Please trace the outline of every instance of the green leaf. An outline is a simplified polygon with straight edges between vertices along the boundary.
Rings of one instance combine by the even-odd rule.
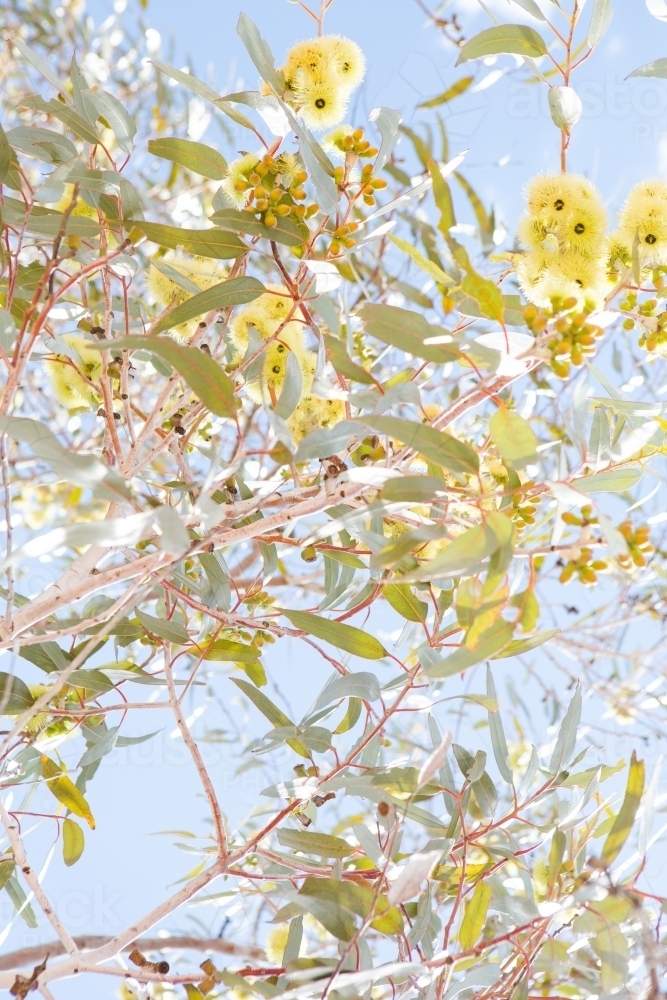
[[[490,657],[492,659],[506,658],[512,656],[520,655],[537,647],[548,641],[560,632],[560,629],[553,629],[525,638],[514,640],[507,645],[504,649]]]
[[[162,137],[148,142],[148,151],[154,155],[168,160],[211,180],[222,180],[228,175],[228,164],[224,157],[216,150],[205,144],[193,141],[171,137]]]
[[[429,677],[440,678],[451,676],[464,670],[491,657],[500,650],[504,649],[511,640],[513,634],[514,626],[502,619],[500,619],[479,635],[474,645],[469,645],[465,642],[449,656],[437,664],[427,665],[426,672]]]
[[[130,493],[122,477],[110,469],[95,457],[76,453],[64,447],[47,427],[35,420],[28,418],[0,416],[0,428],[16,440],[29,445],[36,456],[48,464],[58,476],[64,476],[78,485],[90,488],[101,498],[116,501],[121,498],[129,499]]]
[[[588,44],[593,49],[602,39],[606,33],[610,25],[613,15],[612,0],[594,0],[588,36]]]
[[[667,78],[667,58],[663,57],[642,66],[630,73],[627,78],[634,77],[648,77]]]
[[[441,576],[448,576],[455,575],[474,566],[481,564],[486,558],[494,553],[500,544],[497,535],[488,524],[480,524],[464,532],[451,541],[440,555],[425,563],[410,575],[415,579],[435,579]]]
[[[91,829],[95,829],[95,822],[89,806],[86,800],[71,780],[56,763],[43,754],[40,758],[42,776],[46,781],[47,787],[57,800],[71,812],[80,817],[85,819]]]
[[[417,266],[437,282],[452,287],[455,283],[452,278],[436,264],[424,256],[409,242],[389,234],[389,238],[396,246],[410,257]]]
[[[481,935],[485,924],[492,893],[492,887],[480,879],[475,887],[472,897],[466,905],[464,915],[458,935],[461,948],[466,951],[474,947]]]
[[[637,759],[636,752],[633,752],[629,768],[628,779],[624,798],[621,808],[605,841],[602,851],[601,860],[607,866],[611,865],[618,856],[630,835],[643,794],[645,781],[645,763]]]
[[[28,155],[49,163],[68,163],[76,157],[77,151],[71,140],[57,132],[49,129],[33,126],[17,126],[7,133],[8,141],[12,147]]]
[[[522,469],[528,464],[536,460],[537,439],[528,422],[514,411],[501,406],[494,413],[489,422],[489,430],[492,441],[498,448],[505,463],[514,469]]]
[[[0,861],[0,890],[4,888],[14,873],[16,866],[16,862],[8,857],[7,859]]]
[[[81,858],[85,845],[85,839],[83,831],[77,823],[68,817],[64,820],[63,829],[63,858],[65,865],[69,867],[75,864]]]
[[[233,209],[223,209],[214,213],[211,217],[211,221],[220,228],[234,232],[246,233],[252,236],[259,236],[285,246],[293,247],[302,245],[308,240],[308,233],[303,231],[294,221],[289,218],[277,217],[276,227],[267,227],[250,212]]]
[[[181,345],[168,338],[140,336],[131,336],[90,346],[103,350],[142,350],[155,354],[176,369],[208,410],[217,416],[235,418],[236,413],[233,384],[217,362],[208,354],[198,348]]]
[[[294,723],[264,694],[251,684],[238,678],[231,678],[232,682],[243,691],[243,692],[261,713],[271,722],[274,727],[293,727]]]
[[[546,21],[545,16],[535,1],[536,0],[513,0],[517,4],[538,20]]]
[[[574,481],[571,486],[579,492],[585,494],[604,492],[620,493],[633,488],[643,476],[643,469],[637,466],[624,468],[612,469],[593,474]]]
[[[446,433],[426,425],[389,416],[376,416],[370,415],[359,419],[369,427],[379,432],[397,439],[405,446],[416,450],[429,461],[455,472],[476,475],[479,470],[479,459],[477,454],[470,446]]]
[[[10,169],[12,152],[5,132],[0,124],[0,185],[4,181]]]
[[[428,167],[432,182],[434,199],[440,212],[440,219],[437,227],[443,234],[448,243],[452,246],[452,242],[449,231],[456,223],[453,202],[449,186],[436,160],[429,160]]]
[[[452,345],[427,345],[423,342],[429,338],[448,333],[442,328],[431,326],[421,314],[393,306],[366,304],[361,308],[360,313],[367,333],[383,342],[422,359],[442,364],[455,360],[459,355],[458,349]]]
[[[434,501],[438,495],[446,493],[446,487],[443,480],[430,476],[409,475],[399,478],[392,478],[385,485],[382,491],[382,498],[388,501],[400,501],[425,502]]]
[[[348,706],[344,717],[333,732],[335,734],[342,734],[351,730],[356,724],[360,717],[363,704],[360,698],[353,697],[349,699]]]
[[[17,911],[28,926],[32,929],[36,929],[39,925],[32,908],[28,903],[26,895],[15,874],[10,877],[6,883],[5,888]]]
[[[328,682],[318,697],[313,709],[313,713],[343,698],[355,698],[366,701],[372,702],[380,699],[381,695],[380,683],[375,674],[365,671],[358,671],[342,676],[335,674]]]
[[[418,105],[421,108],[428,108],[437,107],[449,102],[459,96],[466,91],[475,80],[474,75],[461,78],[441,94]]]
[[[377,896],[374,890],[349,881],[343,882],[338,880],[308,877],[305,881],[299,893],[300,902],[305,906],[308,899],[309,905],[315,900],[335,911],[339,910],[348,911],[366,920],[373,912],[374,918],[371,925],[382,933],[391,934],[401,933],[403,929],[403,920],[398,908],[391,905],[384,896]],[[320,922],[326,925],[319,915],[311,910]]]
[[[275,69],[274,58],[268,45],[259,32],[255,24],[245,13],[241,13],[237,26],[237,32],[249,55],[262,78],[272,89],[276,95],[281,95],[283,88]]]
[[[387,655],[386,651],[380,642],[375,637],[360,629],[334,620],[326,619],[311,613],[305,612],[280,609],[282,614],[289,619],[294,626],[345,651],[357,656],[368,659],[379,659]]]
[[[576,690],[561,724],[549,766],[549,770],[552,775],[556,775],[567,766],[572,757],[576,743],[578,726],[581,718],[582,704],[581,686],[577,684]]]
[[[327,354],[335,370],[346,378],[364,384],[374,384],[374,377],[362,367],[351,359],[343,343],[335,336],[325,334],[323,338]]]
[[[481,276],[472,270],[465,275],[461,284],[461,289],[477,303],[483,316],[501,322],[503,321],[503,300],[501,292],[494,282]]]
[[[171,249],[182,247],[189,253],[215,259],[228,259],[235,258],[248,251],[249,247],[231,233],[215,228],[198,230],[181,228],[158,223],[145,222],[141,220],[130,220],[125,224],[141,230],[149,241]]]
[[[26,684],[17,676],[4,672],[0,672],[0,715],[10,716],[15,715],[20,715],[32,706],[35,700]]]
[[[86,97],[94,106],[100,117],[104,118],[109,125],[121,150],[127,154],[132,153],[133,139],[136,134],[137,128],[135,121],[116,97],[101,90],[92,91],[86,91]]]
[[[54,88],[57,93],[61,95],[65,103],[72,106],[73,102],[66,85],[61,81],[58,78],[45,61],[32,50],[22,41],[18,38],[14,37],[11,41],[22,54]]]
[[[170,310],[162,316],[151,330],[151,337],[209,312],[247,303],[257,298],[266,291],[265,286],[254,277],[239,277],[224,281],[200,292]]]
[[[32,95],[21,101],[19,106],[43,112],[56,118],[78,136],[91,144],[99,144],[99,137],[92,126],[84,117],[59,101],[54,99],[46,101],[37,95]]]
[[[547,54],[547,46],[540,34],[532,28],[524,25],[515,25],[509,24],[496,26],[484,30],[464,44],[460,51],[456,64],[457,66],[468,61],[496,54],[514,54],[522,56],[536,58]]]
[[[295,850],[326,858],[345,858],[355,853],[355,848],[341,838],[320,833],[287,829],[278,830],[278,839],[281,845]]]
[[[183,625],[178,622],[161,619],[146,613],[135,607],[135,614],[143,628],[148,632],[171,643],[178,645],[184,645],[190,643],[190,638],[187,631]]]
[[[428,612],[428,604],[416,597],[410,587],[406,584],[386,584],[381,591],[384,597],[395,611],[404,618],[409,621],[421,623],[425,622]]]
[[[200,650],[206,649],[203,659],[222,662],[227,661],[251,664],[255,664],[260,656],[260,650],[256,647],[246,644],[225,639],[218,639],[210,644],[200,643]]]

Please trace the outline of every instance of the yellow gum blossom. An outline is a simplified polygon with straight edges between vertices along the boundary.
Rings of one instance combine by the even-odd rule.
[[[298,336],[294,337],[286,330],[267,346],[263,355],[264,361],[260,377],[255,381],[248,382],[245,387],[247,395],[255,402],[271,404],[280,397],[287,373],[287,366],[290,353],[295,355],[302,373],[302,390],[310,371],[314,369],[314,355],[304,347],[301,331],[297,331]]]
[[[295,109],[308,127],[317,130],[329,128],[338,124],[344,116],[350,95],[363,79],[365,71],[365,61],[362,51],[355,42],[337,35],[323,36],[298,43],[291,48],[282,69],[285,79],[288,96]]]
[[[209,289],[223,280],[228,272],[219,262],[212,259],[198,256],[186,256],[176,251],[168,251],[162,259],[167,265],[183,277],[186,282],[191,282],[201,290]],[[164,307],[172,307],[182,304],[195,294],[159,270],[152,262],[147,275],[147,284],[150,294],[157,303]],[[176,340],[185,340],[192,336],[197,329],[198,319],[194,319],[173,328],[172,334]]]
[[[267,291],[235,314],[230,324],[229,335],[231,342],[242,358],[245,354],[249,342],[248,328],[252,325],[262,340],[267,340],[274,335],[285,322],[286,318],[293,309],[293,301],[286,287],[278,284],[266,284]],[[285,327],[286,334],[293,339],[299,335],[303,338],[302,313],[298,309]]]
[[[647,186],[656,191],[662,190],[663,186],[661,182],[644,182],[632,189],[619,215],[618,240],[620,244],[627,246],[631,254],[636,239],[640,266],[652,268],[667,264],[667,199],[646,193]]]
[[[296,443],[300,442],[306,436],[319,428],[330,428],[345,419],[345,404],[343,400],[335,399],[323,399],[310,395],[305,395],[287,421],[288,427]]]
[[[74,335],[66,335],[62,339],[72,350],[74,357],[70,358],[64,355],[58,354],[44,362],[54,396],[59,403],[68,409],[74,409],[96,405],[99,401],[100,395],[90,383],[98,383],[102,373],[102,358],[100,352],[90,347],[87,341],[82,337]]]

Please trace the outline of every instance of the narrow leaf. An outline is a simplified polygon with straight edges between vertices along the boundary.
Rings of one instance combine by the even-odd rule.
[[[468,61],[496,54],[513,54],[529,57],[536,58],[547,54],[547,46],[540,34],[532,28],[524,25],[509,25],[500,25],[486,29],[466,42],[461,49],[456,64],[457,66]]]
[[[281,613],[290,620],[295,627],[308,633],[354,655],[368,659],[379,659],[387,655],[386,651],[378,639],[358,628],[306,612],[281,609]]]
[[[71,780],[60,768],[56,763],[43,754],[40,758],[42,775],[46,782],[48,788],[58,801],[62,804],[71,812],[85,819],[91,829],[95,829],[95,822],[89,806],[86,800]]]
[[[148,141],[148,151],[154,155],[166,159],[209,179],[216,180],[221,180],[226,177],[228,170],[227,161],[218,151],[205,144],[188,140],[170,137],[165,137]]]
[[[481,935],[485,924],[492,893],[491,886],[480,880],[475,887],[472,897],[466,906],[464,915],[459,932],[459,943],[464,950],[468,950],[474,947]]]
[[[637,759],[636,752],[633,751],[629,769],[628,778],[625,795],[621,808],[605,841],[602,851],[601,859],[605,865],[609,866],[617,858],[628,838],[632,829],[643,794],[645,779],[645,763]]]

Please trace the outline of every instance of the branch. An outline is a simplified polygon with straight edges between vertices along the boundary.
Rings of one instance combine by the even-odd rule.
[[[128,952],[138,948],[143,952],[163,952],[173,950],[182,950],[205,951],[259,960],[263,960],[265,956],[262,949],[250,945],[238,944],[217,938],[201,939],[188,936],[173,936],[169,938],[146,938],[131,942],[123,947],[122,951]],[[48,957],[54,957],[67,953],[62,941],[52,942],[25,948],[0,956],[0,971],[14,971],[39,964]],[[85,954],[88,950],[102,947],[113,940],[108,936],[83,935],[73,938],[74,943],[79,951]]]

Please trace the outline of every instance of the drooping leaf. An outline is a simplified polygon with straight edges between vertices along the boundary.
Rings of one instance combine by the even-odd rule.
[[[0,125],[0,184],[2,184],[7,176],[10,168],[12,155],[10,146],[4,129]]]
[[[605,865],[609,866],[618,857],[630,834],[643,796],[645,780],[645,763],[638,759],[634,750],[629,767],[628,779],[623,803],[603,846],[601,859]]]
[[[75,864],[79,860],[83,853],[85,845],[85,839],[83,831],[79,825],[68,816],[64,821],[63,826],[63,858],[65,865],[69,867]]]
[[[466,905],[464,915],[459,932],[459,943],[464,950],[468,950],[474,947],[481,935],[485,924],[492,893],[492,887],[480,879],[475,888],[471,898]]]
[[[547,54],[547,46],[540,34],[533,28],[523,25],[506,24],[496,26],[486,29],[467,41],[460,50],[456,65],[472,60],[498,54],[514,54],[526,57],[537,58]]]
[[[227,175],[228,169],[227,161],[218,151],[207,145],[199,142],[171,137],[162,137],[148,142],[148,151],[154,155],[168,160],[211,180],[222,180]]]
[[[181,345],[168,338],[139,336],[131,336],[91,346],[103,350],[142,350],[155,354],[176,369],[210,412],[223,417],[235,417],[234,389],[230,379],[217,362],[207,353],[198,348]]]
[[[318,697],[312,712],[317,712],[321,709],[343,698],[355,698],[370,702],[377,701],[381,695],[380,683],[375,674],[367,671],[358,671],[341,676],[335,674],[329,681]]]
[[[329,643],[354,655],[368,659],[379,659],[387,655],[386,651],[377,638],[358,628],[339,622],[306,612],[281,609],[281,613],[290,620],[295,627]]]
[[[251,684],[238,678],[231,678],[232,682],[237,685],[261,713],[276,727],[292,727],[295,725],[291,721],[270,699]]]
[[[77,816],[85,819],[91,829],[95,829],[95,821],[87,801],[75,785],[56,763],[43,754],[40,758],[42,776],[45,780],[49,790],[61,804]]]
[[[178,645],[188,644],[190,640],[188,633],[184,626],[179,622],[162,619],[151,615],[136,608],[135,613],[140,623],[147,632],[151,633],[168,642]]]

